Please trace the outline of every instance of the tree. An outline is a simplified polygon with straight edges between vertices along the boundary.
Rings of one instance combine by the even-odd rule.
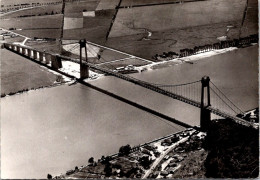
[[[105,169],[104,167],[104,171],[107,178],[108,177],[112,174],[112,167],[111,169],[110,164],[106,164]]]
[[[131,146],[128,144],[125,146],[120,147],[119,151],[119,155],[128,155],[129,154],[131,150]]]
[[[92,164],[93,162],[94,164],[94,158],[92,156],[90,159],[89,157],[88,163]]]
[[[139,160],[141,165],[146,169],[148,169],[151,163],[151,161],[150,161],[148,156],[144,156],[139,159],[141,160]]]
[[[101,159],[102,160],[101,163],[104,164],[110,164],[110,162],[108,162],[112,159],[110,158],[112,157],[108,156]]]
[[[52,175],[50,174],[48,174],[47,177],[47,179],[52,179]]]

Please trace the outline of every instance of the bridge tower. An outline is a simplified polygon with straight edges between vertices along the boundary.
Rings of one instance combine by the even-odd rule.
[[[85,40],[80,40],[79,45],[80,43],[80,79],[84,79],[89,77],[89,67],[85,64],[81,63],[83,62],[82,52],[84,47],[85,53],[85,61],[88,62],[87,51],[86,44],[86,40],[84,39]]]
[[[203,76],[201,80],[202,85],[201,94],[201,104],[200,121],[200,126],[202,131],[207,131],[209,124],[211,120],[211,114],[210,110],[207,109],[208,106],[211,106],[210,101],[210,89],[209,85],[210,79],[208,76]],[[206,88],[207,97],[207,101],[205,102],[204,102],[206,98],[205,97],[205,93],[204,89]]]

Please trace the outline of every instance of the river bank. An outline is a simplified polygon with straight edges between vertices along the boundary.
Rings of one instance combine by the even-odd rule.
[[[226,119],[220,119],[216,120],[212,120],[208,130],[204,132],[191,128],[133,147],[129,145],[121,146],[118,153],[108,156],[103,156],[96,160],[92,157],[89,159],[88,164],[80,167],[76,166],[74,170],[69,170],[65,173],[58,176],[53,177],[49,173],[46,178],[53,179],[76,179],[80,178],[101,179],[108,179],[142,178],[140,179],[153,178],[157,179],[166,178],[225,178],[254,178],[258,176],[259,168],[259,153],[257,149],[259,145],[258,136],[258,130],[247,127],[237,124],[233,121]],[[259,111],[257,109],[247,111],[244,115],[254,112],[254,117],[259,118]],[[230,161],[225,160],[226,156]],[[237,164],[238,160],[241,163]]]
[[[188,161],[189,155],[188,157],[189,152],[193,151],[193,156],[196,154],[200,154],[205,151],[201,149],[201,144],[206,134],[192,129],[187,129],[184,131],[178,132],[156,140],[137,146],[131,148],[129,145],[123,146],[119,149],[119,153],[111,156],[103,157],[97,160],[91,160],[88,165],[79,167],[75,167],[75,170],[70,170],[65,174],[60,175],[53,178],[53,179],[82,178],[113,178],[111,179],[120,178],[154,178],[158,177],[171,178],[176,171]]]

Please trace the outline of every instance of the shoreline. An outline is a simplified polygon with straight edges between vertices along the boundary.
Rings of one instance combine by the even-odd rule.
[[[139,155],[141,154],[143,153],[147,155],[147,154],[149,150],[152,155],[153,153],[152,158],[154,162],[152,163],[154,168],[152,169],[143,169],[142,176],[137,178],[146,178],[152,173],[148,171],[150,171],[155,169],[167,155],[168,154],[174,149],[178,148],[180,144],[184,143],[190,140],[190,138],[194,135],[198,135],[199,139],[203,139],[206,135],[206,134],[193,128],[187,128],[184,130],[182,130],[172,134],[167,135],[139,145],[135,146],[131,148],[133,151],[131,151],[129,155],[123,156],[119,153],[115,153],[106,157],[104,157],[105,159],[98,159],[97,164],[101,165],[103,161],[107,161],[106,159],[109,159],[109,161],[116,161],[121,158],[121,157],[125,159],[129,157],[132,158],[137,157],[135,156],[144,157]],[[53,179],[76,178],[78,177],[73,177],[73,174],[82,171],[83,173],[80,178],[82,178],[83,174],[91,173],[97,175],[93,178],[105,178],[105,174],[103,173],[98,173],[85,171],[84,169],[88,168],[92,165],[89,164],[85,165],[78,167],[77,166],[75,170],[69,170],[64,174],[57,175],[52,178]],[[157,147],[157,152],[159,152],[161,160],[156,162],[157,157],[154,154],[154,149],[151,147]],[[162,143],[175,138],[179,139],[175,142],[171,143],[167,145],[161,145]],[[149,147],[151,148],[153,149],[149,149]],[[131,162],[133,162],[132,159]]]
[[[229,47],[229,48],[214,50],[207,52],[202,53],[194,55],[186,56],[187,57],[175,58],[170,60],[166,60],[159,62],[154,62],[151,64],[146,65],[135,68],[138,69],[141,73],[143,69],[152,70],[160,69],[160,65],[161,66],[168,64],[170,65],[168,66],[174,65],[178,65],[183,63],[187,63],[201,60],[205,58],[210,57],[232,51],[240,48],[234,47]],[[156,67],[157,66],[159,67]]]
[[[159,70],[157,69],[165,68],[176,65],[180,65],[184,63],[191,63],[202,60],[205,58],[210,57],[221,54],[240,49],[241,48],[235,47],[228,47],[230,48],[219,49],[201,53],[184,57],[171,59],[172,60],[166,60],[159,62],[154,62],[150,64],[142,66],[137,67],[133,68],[140,73],[146,71]],[[60,75],[63,79],[61,80],[65,82],[63,82],[55,84],[55,81],[53,85],[36,88],[19,90],[20,91],[14,92],[10,92],[6,94],[2,95],[1,93],[1,98],[7,97],[35,90],[40,89],[55,87],[61,85],[68,84],[72,84],[76,83],[72,80],[78,78],[79,78],[80,74],[78,64],[76,63],[71,62],[67,61],[63,61],[63,67],[59,69],[62,72],[69,75],[69,76],[64,75],[47,68],[47,67],[40,65],[41,68],[56,75]],[[98,80],[106,75],[103,74],[94,72],[90,70],[90,77],[84,80],[84,82],[88,82]],[[251,43],[249,47],[257,45],[257,43]],[[127,75],[136,74],[134,73],[128,73]],[[75,78],[68,77],[71,76]]]
[[[94,158],[91,163],[89,159],[89,164],[78,167],[76,165],[75,169],[68,170],[66,173],[62,173],[53,177],[49,173],[48,175],[49,179],[63,179],[94,178],[102,179],[106,178],[113,179],[138,178],[139,179],[154,178],[158,179],[163,178],[209,178],[208,173],[211,171],[204,166],[206,162],[216,160],[211,157],[212,150],[209,139],[214,138],[211,134],[211,131],[205,132],[200,131],[196,126],[192,128],[188,128],[150,141],[142,144],[131,147],[129,146],[131,145],[121,146],[118,153],[115,153],[94,161]],[[226,119],[213,119],[209,129],[214,128],[214,126],[218,124],[220,132],[227,130],[221,126],[226,124],[231,127],[236,126],[236,128],[243,128],[247,131],[250,131],[250,129],[235,123],[236,122],[230,121],[226,122]],[[130,151],[121,151],[127,147],[130,147]],[[257,107],[255,110],[257,117],[258,115]],[[253,110],[248,110],[245,114],[249,113]],[[219,134],[220,138],[226,134]],[[110,172],[107,171],[108,167],[110,167]],[[143,164],[145,160],[147,164]]]

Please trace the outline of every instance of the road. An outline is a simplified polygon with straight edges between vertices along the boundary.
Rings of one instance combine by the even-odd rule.
[[[182,143],[188,140],[189,136],[187,137],[186,137],[182,139],[176,143],[175,143],[171,146],[164,152],[160,155],[160,157],[156,159],[156,160],[151,167],[144,175],[142,178],[142,179],[146,179],[157,166],[170,151],[171,151],[181,143]]]

